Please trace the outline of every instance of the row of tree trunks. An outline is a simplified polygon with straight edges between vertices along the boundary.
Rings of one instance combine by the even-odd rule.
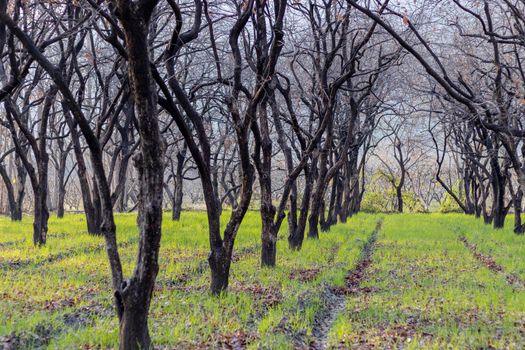
[[[19,157],[15,153],[15,165],[16,163],[15,171],[16,175],[14,177],[15,181],[13,181],[5,166],[0,161],[0,173],[6,189],[10,219],[13,221],[21,221],[23,214],[23,207],[25,195],[25,183],[27,176],[27,172],[21,162]]]

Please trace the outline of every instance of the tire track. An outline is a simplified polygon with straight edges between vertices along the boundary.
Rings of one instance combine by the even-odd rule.
[[[310,343],[308,348],[315,350],[327,349],[328,334],[338,314],[343,311],[346,305],[346,296],[356,294],[361,291],[360,285],[366,275],[366,271],[372,262],[372,257],[377,239],[378,234],[381,229],[383,222],[383,217],[376,224],[376,226],[369,239],[363,248],[358,262],[354,268],[350,270],[346,278],[346,285],[343,287],[327,287],[325,297],[326,306],[315,318],[314,324],[312,328],[312,334],[314,338]]]
[[[508,284],[515,287],[520,288],[525,288],[525,281],[515,274],[506,272],[503,266],[499,264],[494,260],[492,256],[482,253],[478,250],[476,245],[468,241],[468,239],[464,235],[458,237],[459,241],[463,242],[464,246],[469,250],[476,260],[482,264],[487,268],[493,272],[500,275],[504,276]]]

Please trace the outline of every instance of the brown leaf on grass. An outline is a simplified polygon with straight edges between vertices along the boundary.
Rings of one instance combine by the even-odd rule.
[[[336,287],[332,288],[332,292],[337,295],[346,295],[365,294],[375,293],[379,290],[378,289],[374,287],[351,287],[345,286],[343,287]]]
[[[277,305],[281,302],[282,298],[282,294],[280,290],[276,288],[270,288],[261,286],[260,284],[247,285],[240,284],[231,289],[235,291],[239,291],[249,293],[255,296],[259,299],[263,300],[263,304],[264,304],[268,307],[273,307]]]
[[[256,335],[252,333],[247,333],[241,330],[232,333],[226,334],[219,336],[217,343],[218,346],[222,349],[236,350],[245,349],[250,342],[256,339]]]
[[[57,300],[47,300],[44,304],[44,309],[48,311],[53,311],[66,307],[73,306],[76,304],[76,300],[73,298],[67,298],[69,299]]]
[[[231,333],[220,334],[205,341],[197,342],[179,341],[177,345],[173,347],[156,347],[157,350],[188,349],[196,350],[215,349],[237,350],[246,349],[249,344],[259,337],[254,332],[246,332],[242,330],[239,330]]]
[[[313,280],[317,275],[320,271],[320,269],[318,268],[311,268],[313,269],[308,269],[296,270],[292,271],[289,276],[290,279],[296,279],[301,281],[302,282],[309,282]]]
[[[426,332],[418,332],[417,327],[417,322],[408,321],[408,323],[391,325],[385,324],[380,325],[376,328],[362,330],[341,340],[340,344],[340,348],[348,348],[346,347],[364,349],[387,349],[404,348],[404,344],[411,342],[416,336],[422,341],[428,341],[433,338],[433,334]]]

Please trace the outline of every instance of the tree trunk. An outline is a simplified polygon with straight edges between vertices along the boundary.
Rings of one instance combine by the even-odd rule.
[[[19,156],[15,154],[15,163],[17,175],[17,182],[14,187],[15,187],[15,201],[16,199],[15,220],[21,222],[23,213],[23,207],[25,195],[26,187],[27,171],[24,166]],[[27,153],[27,147],[24,151]]]
[[[298,212],[297,201],[297,186],[295,182],[292,184],[289,199],[290,205],[288,215],[288,228],[289,236],[293,236],[293,235],[297,229],[298,221],[297,210]]]
[[[523,193],[521,189],[518,189],[518,193],[514,196],[513,200],[514,208],[514,233],[518,234],[522,234],[525,233],[525,227],[522,223],[521,217],[522,211],[522,201]]]
[[[63,218],[65,213],[64,203],[65,201],[65,187],[60,187],[59,189],[57,207],[57,218]]]
[[[58,172],[57,191],[58,189],[57,204],[57,218],[63,218],[65,210],[64,209],[64,205],[66,190],[65,177],[66,167],[67,153],[60,156],[60,162]]]
[[[148,308],[149,302],[143,299],[146,299],[135,290],[132,297],[131,295],[123,298],[124,311],[120,323],[120,340],[119,349],[123,350],[134,349],[152,349],[151,339],[148,330]]]
[[[175,178],[174,183],[174,193],[172,203],[172,220],[175,221],[179,221],[180,219],[182,208],[182,184],[180,184]]]
[[[471,215],[475,213],[475,207],[471,194],[471,188],[472,188],[471,184],[473,180],[472,177],[472,172],[470,171],[465,170],[464,175],[464,183],[465,199],[465,203],[467,210],[467,215]]]
[[[265,213],[263,215],[263,210],[261,207],[261,216],[263,216],[262,220],[261,241],[262,246],[261,249],[261,266],[273,267],[276,263],[276,252],[277,234],[274,229],[273,224],[273,218],[275,214],[275,208],[271,209],[264,209]]]
[[[137,123],[140,140],[140,151],[134,158],[139,180],[138,223],[140,240],[137,263],[133,276],[121,292],[124,309],[122,314],[120,328],[120,350],[148,349],[152,348],[147,319],[156,278],[159,270],[158,259],[162,228],[162,209],[164,174],[164,154],[166,147],[160,132],[157,111],[157,94],[150,62],[148,37],[150,19],[157,3],[133,2],[125,0],[116,1],[119,18],[125,34],[126,49],[128,54],[128,74],[136,107]]]
[[[395,191],[396,190],[397,207],[397,211],[400,213],[403,213],[404,209],[404,207],[402,195],[402,188],[397,186],[396,185]]]
[[[493,171],[492,188],[493,186],[493,202],[492,209],[493,227],[496,229],[503,228],[505,223],[506,212],[505,203],[505,183],[504,179],[499,170],[495,169]]]
[[[493,215],[493,226],[495,229],[499,229],[504,227],[505,221],[505,217],[506,217],[505,213],[498,208],[499,209],[495,211]]]
[[[184,164],[186,157],[186,144],[184,144],[183,149],[177,153],[177,165],[175,177],[174,182],[174,191],[172,213],[172,220],[176,221],[180,220],[180,217],[182,209],[183,195],[183,174]]]
[[[486,207],[484,206],[482,211],[483,213],[483,218],[484,224],[491,224],[493,222],[493,218],[491,214],[487,211]]]
[[[7,198],[10,216],[12,221],[20,221],[22,217],[22,213],[18,209],[18,204],[15,198],[15,193],[14,188],[5,168],[1,163],[0,166],[0,175],[4,182],[7,194]]]
[[[92,185],[93,183],[91,195],[93,208],[94,218],[94,222],[102,224],[103,217],[102,208],[101,195],[98,182],[97,177],[95,174],[92,179]]]
[[[37,158],[38,180],[38,184],[34,184],[33,188],[34,190],[34,224],[33,241],[35,246],[41,246],[46,244],[49,214],[47,203],[48,195],[48,168],[49,158],[45,148],[46,147],[45,140],[41,140],[39,147],[39,154]],[[42,129],[39,135],[44,138]]]
[[[34,195],[34,211],[33,234],[33,242],[35,246],[41,246],[46,244],[47,233],[48,229],[48,223],[49,213],[47,207],[47,201],[46,190],[41,188],[36,188]]]
[[[97,186],[96,181],[93,181],[93,192],[90,188],[86,165],[80,141],[80,137],[78,133],[77,126],[72,118],[71,118],[69,109],[64,102],[62,106],[64,110],[64,114],[70,130],[72,143],[77,165],[77,172],[82,198],[83,207],[86,218],[87,228],[89,234],[100,234],[101,230],[100,228],[101,222],[93,203],[91,194],[95,192]]]
[[[324,196],[327,184],[328,162],[331,149],[333,136],[332,123],[331,118],[326,129],[327,136],[326,137],[325,143],[321,150],[319,169],[319,173],[317,177],[316,189],[315,190],[312,199],[310,213],[308,221],[309,221],[309,225],[308,238],[315,239],[319,239],[318,227],[320,215],[323,208]]]
[[[256,165],[259,175],[259,181],[261,193],[261,204],[260,211],[262,224],[261,235],[261,266],[267,266],[271,267],[275,266],[276,258],[276,251],[277,233],[274,227],[274,221],[276,210],[272,202],[272,177],[271,179],[272,143],[270,135],[267,112],[267,105],[264,101],[259,108],[260,137],[256,137],[256,146],[259,150],[255,160]]]
[[[229,258],[227,251],[222,245],[217,247],[212,247],[208,260],[211,271],[211,284],[210,288],[213,295],[218,295],[227,289],[229,280],[229,273],[231,262],[231,255]]]
[[[304,235],[308,216],[309,208],[311,197],[311,192],[313,187],[314,175],[314,171],[316,166],[317,158],[313,157],[311,166],[309,170],[305,168],[305,187],[303,193],[303,197],[301,202],[301,206],[300,210],[298,223],[296,229],[290,232],[288,239],[290,249],[295,250],[300,250],[304,239]]]
[[[341,213],[343,202],[343,181],[341,177],[337,175],[336,179],[337,178],[338,185],[337,185],[335,201],[332,214],[330,219],[332,225],[337,224],[337,223],[340,211]]]
[[[321,187],[324,186],[321,179],[318,179],[318,183],[315,191],[311,201],[311,206],[310,213],[308,219],[308,224],[309,228],[308,233],[308,238],[313,239],[319,239],[318,227],[323,201],[322,195],[324,191]]]
[[[324,212],[325,208],[323,208],[322,214],[321,227],[322,232],[328,232],[331,226],[336,223],[337,219],[336,208],[336,204],[338,195],[339,183],[339,175],[337,171],[336,174],[333,178],[332,183],[332,188],[330,198],[328,211],[326,221],[324,218]]]

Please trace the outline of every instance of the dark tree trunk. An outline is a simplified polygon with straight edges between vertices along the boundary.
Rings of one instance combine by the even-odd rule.
[[[276,118],[275,114],[279,113],[276,107],[276,102],[274,96],[275,84],[266,84],[265,96],[258,101],[258,122],[252,123],[251,127],[253,131],[255,142],[254,162],[259,175],[259,182],[261,190],[261,206],[260,210],[262,223],[261,236],[261,266],[266,266],[273,267],[276,263],[276,248],[278,228],[274,223],[275,217],[277,211],[272,202],[272,142],[268,114],[268,102],[270,102],[274,119]],[[255,1],[255,18],[257,38],[255,45],[257,73],[257,79],[260,85],[265,78],[267,66],[271,62],[269,49],[270,44],[267,32],[266,6],[265,1]],[[284,15],[285,3],[280,4],[276,2],[275,16]],[[283,34],[278,28],[274,28],[274,40],[282,40]],[[282,24],[283,17],[275,19]],[[279,42],[278,48],[278,52],[283,47]],[[274,78],[271,75],[265,79]]]
[[[311,201],[311,207],[310,212],[308,218],[308,238],[313,239],[319,239],[318,227],[320,214],[321,213],[322,199],[319,194],[320,189],[318,184]]]
[[[314,157],[311,162],[310,168],[305,168],[305,187],[303,193],[299,215],[298,223],[296,229],[290,232],[288,239],[290,249],[295,250],[300,250],[303,243],[306,226],[311,198],[311,192],[313,187],[314,175],[314,171],[316,167],[317,157]]]
[[[521,218],[522,210],[522,203],[523,193],[521,189],[519,183],[516,191],[511,180],[509,181],[509,188],[512,200],[511,203],[513,207],[514,211],[514,233],[521,234],[525,232],[523,227]]]
[[[336,190],[336,196],[335,201],[330,220],[332,225],[337,224],[337,222],[339,215],[342,210],[344,190],[343,189],[343,181],[341,177],[337,176],[336,177],[338,184]]]
[[[498,168],[493,169],[492,187],[493,191],[493,202],[492,209],[493,227],[496,229],[503,228],[505,223],[505,219],[507,212],[505,205],[505,180],[500,171],[498,165]]]
[[[47,153],[47,134],[49,118],[54,101],[58,91],[57,86],[53,85],[48,90],[42,106],[42,110],[40,114],[40,124],[38,134],[38,139],[33,136],[27,125],[27,120],[19,111],[15,103],[9,98],[5,100],[6,116],[15,147],[29,176],[34,196],[33,242],[35,246],[40,246],[45,245],[47,236],[49,214],[47,205],[48,195],[48,169],[49,157]],[[36,167],[32,164],[27,155],[15,130],[15,123],[31,147],[36,163]]]
[[[339,219],[341,223],[346,223],[348,218],[350,214],[352,198],[351,200],[351,190],[350,181],[351,181],[350,177],[348,173],[346,173],[346,176],[343,183],[343,190],[342,199],[343,197],[341,208],[339,212]]]
[[[58,192],[57,205],[57,218],[63,218],[65,210],[64,205],[66,190],[65,175],[66,171],[66,167],[67,153],[60,156],[60,163],[59,161],[57,188]]]
[[[128,54],[128,72],[137,112],[138,129],[140,136],[140,153],[136,156],[135,161],[140,181],[138,206],[139,248],[137,263],[133,276],[121,290],[122,309],[120,321],[120,350],[152,349],[151,340],[149,336],[147,319],[156,278],[159,269],[158,258],[161,236],[163,187],[164,181],[164,156],[165,146],[162,141],[157,118],[157,96],[150,64],[148,38],[149,22],[157,1],[135,3],[124,0],[116,1],[119,17],[125,32],[126,49]]]
[[[15,209],[16,213],[15,217],[15,221],[19,221],[22,220],[24,199],[25,197],[27,175],[27,170],[26,170],[20,157],[17,153],[15,156],[15,165],[17,176],[17,182],[14,187],[15,189],[15,203],[16,207]],[[27,154],[27,147],[23,147],[24,154]]]
[[[116,125],[121,138],[120,147],[121,147],[120,154],[120,160],[118,173],[117,184],[115,191],[112,196],[116,201],[116,208],[118,212],[126,212],[128,209],[127,183],[128,185],[128,167],[130,158],[133,153],[133,149],[131,148],[130,135],[130,127],[132,127],[132,122],[136,117],[134,111],[134,101],[132,98],[128,98],[124,105],[123,110],[124,114],[126,117],[123,125]]]
[[[324,189],[325,185],[324,178],[324,170],[319,175],[314,193],[311,200],[309,217],[308,218],[308,238],[313,239],[318,239],[319,237],[318,228],[320,216],[323,204]]]
[[[123,298],[123,302],[126,312],[124,312],[120,321],[120,340],[119,349],[152,349],[151,339],[148,330],[148,306],[145,305],[145,297],[137,291],[133,291],[129,290],[129,297]]]
[[[94,180],[93,185],[93,192],[90,188],[86,165],[80,141],[80,136],[77,129],[77,125],[71,117],[70,112],[66,104],[63,103],[62,106],[64,110],[64,114],[70,130],[72,143],[77,165],[77,172],[82,198],[83,207],[86,219],[88,233],[93,234],[100,234],[101,231],[100,226],[101,225],[99,211],[95,207],[92,197],[92,193],[95,193],[97,184]]]
[[[472,175],[472,171],[470,171],[470,166],[467,162],[467,164],[463,173],[463,189],[465,193],[465,205],[467,209],[467,215],[471,215],[475,213],[474,204],[472,200],[471,191]]]
[[[89,182],[87,177],[85,165],[82,166],[82,171],[81,168],[80,163],[77,163],[77,171],[79,179],[80,186],[82,193],[83,206],[86,217],[86,221],[88,233],[97,235],[101,233],[101,221],[100,210],[96,209],[92,200],[91,194],[96,192],[96,187],[92,192],[89,186]],[[96,182],[93,186],[97,186]]]
[[[182,212],[183,192],[183,175],[184,163],[186,159],[186,144],[184,144],[182,150],[177,153],[177,164],[174,182],[173,204],[172,209],[172,220],[176,221],[180,220],[181,210]]]
[[[15,191],[13,185],[9,176],[4,166],[0,163],[0,175],[4,182],[7,194],[7,198],[10,217],[12,221],[20,221],[22,218],[22,213],[19,209],[18,204],[15,198]]]
[[[276,210],[272,202],[271,162],[272,160],[272,143],[270,136],[267,114],[266,103],[262,103],[259,110],[259,116],[260,134],[255,137],[257,145],[262,156],[260,159],[258,154],[255,161],[259,176],[259,181],[261,192],[261,204],[260,211],[262,224],[261,237],[261,266],[275,266],[276,258],[276,251],[277,233],[274,226],[274,221]]]
[[[481,187],[478,183],[477,178],[474,178],[472,184],[472,189],[474,200],[474,211],[475,217],[479,219],[481,216],[481,211],[482,211],[480,203],[480,194],[481,192],[480,187]]]
[[[497,208],[494,213],[493,216],[493,227],[496,229],[503,228],[505,223],[505,219],[506,215],[505,212],[500,210],[500,208]]]
[[[208,260],[211,271],[211,283],[210,288],[212,294],[217,295],[223,292],[228,288],[229,278],[229,274],[231,262],[231,258],[224,247],[222,245],[217,247],[212,247]]]
[[[289,236],[293,236],[297,229],[298,223],[298,219],[297,192],[297,186],[295,182],[292,184],[289,201],[290,205],[288,215],[288,228]]]
[[[275,208],[272,204],[269,208],[267,204],[262,204],[261,207],[262,224],[261,237],[261,266],[267,266],[271,267],[275,266],[276,262],[276,253],[277,233],[274,228],[273,221],[275,214]]]
[[[99,182],[97,173],[92,178],[92,190],[91,194],[94,216],[94,220],[97,224],[98,223],[102,224],[103,219],[103,215],[102,202]],[[113,202],[112,200],[112,204],[113,206]]]
[[[359,173],[356,172],[354,176],[354,184],[352,188],[353,193],[352,202],[350,213],[350,216],[359,212],[361,207],[361,202],[363,198],[365,190],[364,181],[365,181],[364,174],[362,176],[362,180],[360,181],[359,177]],[[363,172],[364,170],[364,166],[363,167]],[[363,164],[364,165],[364,161]]]
[[[48,196],[48,174],[49,156],[47,153],[47,145],[46,140],[48,120],[55,97],[58,91],[57,86],[52,86],[48,92],[42,111],[41,125],[39,131],[39,135],[38,152],[34,152],[37,164],[37,171],[38,177],[37,182],[33,181],[34,198],[35,208],[34,228],[33,239],[35,245],[45,245],[47,236],[49,213],[47,204]]]
[[[181,184],[176,180],[174,180],[174,193],[172,201],[172,220],[175,221],[179,221],[180,219],[182,208],[182,184]]]
[[[21,151],[23,157],[27,157],[28,147],[26,146],[20,145],[20,149],[14,154],[14,166],[16,173],[16,184],[12,179],[4,165],[0,164],[0,177],[2,177],[7,193],[10,217],[12,221],[21,221],[23,214],[23,204],[25,196],[26,183],[27,175],[27,171],[19,154]]]
[[[338,173],[337,172],[333,179],[329,204],[327,216],[327,219],[325,219],[325,209],[324,204],[322,209],[321,218],[321,231],[328,232],[333,224],[335,224],[337,219],[334,220],[335,207],[337,198],[339,179]]]
[[[59,188],[57,207],[57,218],[63,218],[65,213],[65,193],[66,195],[65,187],[60,187],[62,188]]]
[[[523,193],[521,189],[518,189],[517,193],[514,197],[513,199],[514,211],[514,232],[517,234],[521,234],[525,233],[525,227],[522,223],[521,217],[522,211],[522,203]]]
[[[310,206],[310,214],[308,220],[309,227],[308,234],[308,238],[315,239],[319,239],[318,227],[321,211],[323,207],[325,190],[327,185],[328,164],[331,150],[332,149],[333,131],[333,124],[331,116],[326,129],[326,139],[321,150],[319,169],[315,190],[313,194]],[[325,113],[332,113],[331,105],[327,108]]]
[[[250,161],[250,128],[255,121],[257,108],[263,95],[259,92],[264,91],[273,75],[278,56],[282,47],[282,26],[286,4],[279,4],[275,9],[279,15],[274,24],[274,36],[275,44],[272,51],[272,56],[268,59],[269,64],[258,68],[257,81],[252,99],[248,101],[245,113],[241,114],[238,103],[241,92],[243,64],[239,41],[242,32],[253,13],[254,0],[250,0],[247,4],[230,31],[229,42],[233,55],[233,74],[231,94],[227,99],[228,110],[233,121],[237,140],[241,178],[239,201],[238,207],[233,211],[224,231],[224,238],[220,234],[220,219],[221,203],[218,193],[211,162],[209,139],[205,130],[202,116],[194,109],[190,100],[179,84],[174,69],[175,62],[173,58],[184,43],[179,37],[178,28],[166,53],[166,66],[169,77],[169,86],[177,98],[180,105],[191,121],[200,143],[198,147],[194,137],[188,132],[188,126],[172,101],[169,107],[170,112],[180,129],[184,130],[184,136],[199,171],[204,196],[208,214],[210,253],[208,260],[211,271],[211,290],[212,294],[218,294],[227,288],[232,254],[236,234],[249,206],[252,194],[252,186],[255,178],[253,166]],[[195,22],[193,29],[183,34],[188,41],[196,39],[200,26],[200,20],[201,2],[196,2]],[[176,12],[180,11],[176,3],[172,1],[171,6]],[[264,9],[262,6],[257,12],[258,16],[265,15]],[[208,16],[206,2],[204,2],[206,16]],[[210,33],[214,27],[209,23]],[[215,49],[215,43],[212,38],[212,45]],[[218,58],[216,63],[220,66]],[[257,35],[259,41],[261,36]]]
[[[326,218],[326,203],[324,199],[323,200],[321,206],[319,220],[319,225],[321,229],[322,232],[327,232],[329,228],[329,226],[328,222]]]
[[[397,210],[399,213],[403,213],[404,209],[404,207],[402,195],[402,188],[398,186],[397,185],[395,189],[396,191],[397,209]]]
[[[33,234],[33,242],[35,246],[41,246],[46,244],[47,233],[48,229],[48,223],[49,213],[47,207],[47,202],[46,189],[39,188],[35,189],[34,198],[34,211]]]

